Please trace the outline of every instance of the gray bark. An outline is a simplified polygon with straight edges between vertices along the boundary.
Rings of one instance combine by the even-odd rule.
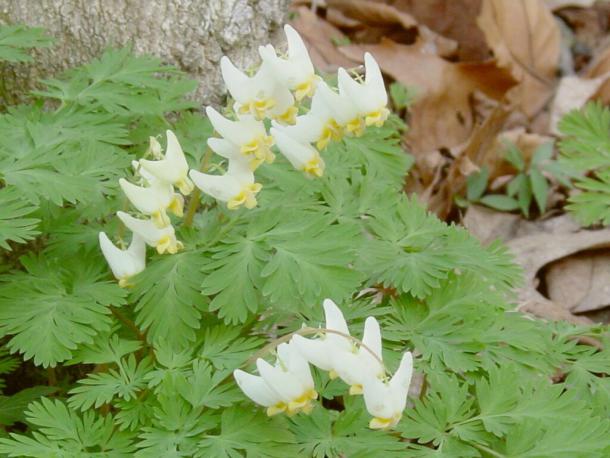
[[[68,68],[85,63],[98,56],[106,47],[131,45],[136,53],[152,54],[187,72],[200,83],[194,98],[203,103],[216,102],[224,91],[218,65],[221,56],[226,54],[238,65],[247,68],[258,60],[257,46],[281,39],[281,26],[286,19],[289,0],[0,0],[0,19],[11,24],[22,23],[27,25],[44,27],[57,41],[52,48],[36,51],[35,62],[24,65],[13,65],[6,68],[1,76],[10,90],[28,89],[39,78],[53,76]]]

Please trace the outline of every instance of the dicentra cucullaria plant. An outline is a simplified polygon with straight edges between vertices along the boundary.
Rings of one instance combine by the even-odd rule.
[[[399,146],[403,124],[386,110],[387,95],[374,56],[365,55],[365,77],[338,70],[338,92],[315,73],[303,42],[294,30],[287,26],[288,56],[280,55],[269,45],[260,48],[261,66],[244,74],[223,57],[220,68],[234,103],[223,111],[208,107],[204,118],[185,97],[196,84],[152,57],[134,56],[127,50],[108,50],[97,60],[40,84],[31,104],[8,107],[0,117],[0,243],[3,261],[0,282],[0,456],[21,457],[538,457],[602,457],[610,455],[610,340],[605,329],[534,320],[514,311],[513,292],[520,273],[500,243],[483,247],[463,229],[443,223],[402,192],[404,176],[412,160]],[[39,30],[4,27],[0,34],[0,55],[6,60],[29,46],[47,43]],[[155,135],[165,132],[164,148]]]

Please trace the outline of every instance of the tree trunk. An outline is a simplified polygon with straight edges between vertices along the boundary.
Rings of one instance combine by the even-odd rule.
[[[18,0],[0,0],[0,17],[4,22],[43,27],[57,40],[53,48],[35,51],[35,62],[8,66],[2,70],[2,77],[9,91],[22,92],[30,88],[37,79],[53,76],[68,68],[85,63],[98,56],[106,47],[131,45],[136,53],[152,54],[187,72],[200,83],[194,98],[203,103],[216,102],[224,91],[218,64],[222,55],[227,54],[238,66],[247,67],[258,60],[257,46],[281,38],[281,26],[286,19],[289,0]]]

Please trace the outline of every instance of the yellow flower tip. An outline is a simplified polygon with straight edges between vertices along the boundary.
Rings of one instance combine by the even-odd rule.
[[[256,138],[250,142],[241,146],[240,150],[241,154],[249,158],[250,160],[250,167],[254,170],[263,162],[272,163],[275,158],[275,156],[270,149],[274,141],[271,136],[264,135]]]
[[[294,106],[290,106],[284,113],[280,115],[275,117],[276,120],[284,124],[288,124],[292,125],[296,123],[296,116],[298,112],[298,109]]]
[[[263,120],[266,116],[267,111],[271,110],[276,105],[276,101],[272,99],[255,99],[257,100],[252,100],[240,106],[239,110],[238,110],[240,114],[246,114],[251,113],[258,121]]]
[[[324,168],[324,164],[319,156],[314,158],[307,162],[303,168],[303,172],[310,177],[319,177],[323,176]]]
[[[367,114],[365,118],[365,122],[366,126],[370,126],[374,125],[378,127],[381,127],[387,119],[389,115],[389,110],[384,107],[378,110]]]
[[[354,118],[348,122],[345,126],[345,132],[351,134],[355,136],[360,136],[364,133],[365,127],[365,122],[360,118]]]
[[[170,220],[166,213],[164,209],[163,210],[159,210],[152,213],[151,214],[151,219],[154,224],[157,228],[164,228],[168,226],[170,224]]]
[[[275,155],[272,151],[268,149],[266,152],[265,157],[265,162],[269,164],[272,164],[275,160]]]
[[[259,183],[255,183],[244,186],[239,193],[227,202],[227,209],[234,210],[238,208],[243,204],[247,209],[251,209],[257,207],[257,201],[255,195],[262,189],[262,185]]]
[[[158,240],[156,245],[156,249],[159,254],[163,254],[171,249],[172,241],[170,236],[168,235],[167,235],[162,237]]]
[[[286,403],[281,402],[275,405],[274,405],[267,408],[266,411],[267,416],[274,416],[282,413],[286,411],[287,407]]]
[[[323,129],[322,133],[316,144],[317,149],[321,151],[326,148],[331,140],[335,141],[339,141],[342,139],[343,135],[342,129],[334,119],[330,119],[326,124]]]
[[[328,374],[330,379],[333,380],[337,378],[338,377],[338,373],[334,370],[330,370]]]
[[[189,178],[185,177],[183,179],[179,180],[176,184],[181,194],[185,196],[189,195],[194,189],[194,184]]]
[[[316,142],[316,148],[320,151],[324,150],[327,146],[331,140],[331,136],[323,134],[321,138]]]
[[[369,425],[370,429],[388,429],[392,428],[397,425],[401,418],[402,414],[398,414],[390,418],[375,417],[370,420]]]
[[[118,283],[119,287],[124,288],[130,288],[134,286],[134,285],[129,282],[130,277],[125,276],[120,278]]]
[[[317,399],[318,394],[314,389],[310,389],[297,398],[293,400],[288,403],[287,412],[289,416],[293,415],[302,411],[308,413],[312,411],[313,407],[311,401]]]
[[[275,142],[273,136],[267,135],[265,135],[263,139],[264,144],[269,147],[273,146]]]
[[[184,202],[184,198],[180,195],[176,194],[175,196],[168,207],[170,211],[176,215],[176,216],[181,217],[183,216]]]
[[[315,75],[311,75],[307,80],[300,84],[295,87],[294,91],[294,95],[295,99],[299,102],[306,97],[311,97],[314,95],[317,81],[318,81],[318,77]]]
[[[349,394],[352,395],[362,395],[363,393],[363,386],[360,384],[350,385]]]

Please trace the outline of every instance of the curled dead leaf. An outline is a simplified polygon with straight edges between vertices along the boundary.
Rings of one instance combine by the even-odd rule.
[[[610,251],[598,250],[592,252],[580,253],[560,260],[550,265],[546,270],[545,277],[548,295],[551,300],[565,306],[574,313],[588,312],[600,309],[610,305]]]
[[[555,73],[558,65],[560,52],[560,30],[550,10],[542,0],[484,0],[477,23],[485,35],[488,44],[493,51],[500,66],[510,69],[513,75],[520,83],[511,92],[511,97],[528,116],[533,116],[547,103],[553,91]]]

